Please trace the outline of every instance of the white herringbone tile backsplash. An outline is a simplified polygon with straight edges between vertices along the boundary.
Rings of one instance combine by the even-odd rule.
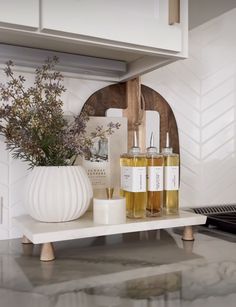
[[[236,10],[233,10],[195,29],[190,32],[190,54],[188,59],[177,62],[150,73],[142,77],[142,83],[152,88],[161,94],[170,104],[175,114],[179,130],[181,157],[181,187],[180,198],[182,207],[198,206],[222,203],[232,203],[236,201],[236,157],[235,153],[236,131],[235,119],[236,103],[236,38],[235,34],[236,22]],[[24,212],[22,192],[24,188],[25,177],[27,173],[27,167],[19,161],[12,160],[6,151],[3,143],[0,139],[0,197],[4,198],[2,223],[0,227],[0,239],[12,238],[21,235],[12,224],[12,217],[19,215]],[[65,85],[68,90],[63,98],[65,105],[64,109],[66,113],[78,113],[86,100],[93,92],[109,84],[102,82],[72,79],[65,79]],[[0,73],[1,81],[3,78],[2,73]]]
[[[181,156],[181,206],[186,207],[236,202],[236,155],[235,151],[236,139],[236,41],[235,31],[236,25],[236,11],[235,9],[195,29],[190,32],[190,53],[188,59],[177,62],[145,75],[142,79],[142,83],[153,88],[163,96],[169,102],[176,116],[179,132]]]

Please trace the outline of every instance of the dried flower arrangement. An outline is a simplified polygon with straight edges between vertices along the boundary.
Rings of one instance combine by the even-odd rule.
[[[9,81],[4,84],[0,84],[0,99],[2,102],[0,106],[0,134],[4,136],[7,147],[12,153],[14,158],[19,158],[28,163],[31,168],[35,166],[60,166],[73,165],[77,157],[85,155],[89,150],[93,143],[93,139],[98,137],[102,138],[112,134],[115,129],[119,129],[119,123],[111,123],[105,128],[98,126],[95,131],[88,136],[86,134],[86,124],[89,119],[88,115],[92,110],[85,109],[75,118],[72,124],[65,120],[62,109],[63,103],[61,96],[66,90],[63,84],[63,77],[61,73],[54,68],[58,62],[58,57],[47,59],[43,65],[35,70],[35,76],[34,85],[26,89],[25,86],[25,77],[21,75],[15,76],[12,68],[14,65],[12,61],[7,62],[4,71]]]

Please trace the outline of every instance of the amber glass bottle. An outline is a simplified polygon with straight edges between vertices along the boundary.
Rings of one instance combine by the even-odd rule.
[[[156,147],[154,147],[153,135],[152,133],[150,142],[150,146],[147,150],[147,176],[148,180],[147,191],[148,197],[146,214],[148,217],[152,217],[161,216],[162,212],[163,202],[163,172],[164,160],[163,155],[159,154]]]
[[[166,215],[174,215],[178,214],[179,210],[179,155],[174,153],[173,154],[173,150],[169,145],[169,133],[167,133],[166,143],[166,147],[162,149],[162,153],[164,157],[164,194],[163,209],[163,213]]]
[[[147,197],[146,186],[146,156],[142,154],[139,146],[138,145],[136,133],[135,132],[134,140],[134,144],[127,154],[123,154],[120,159],[121,173],[121,195],[126,198],[126,210],[128,218],[145,218],[146,214]]]

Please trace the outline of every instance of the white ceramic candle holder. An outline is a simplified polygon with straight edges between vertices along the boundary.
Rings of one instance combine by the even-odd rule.
[[[94,198],[93,203],[93,219],[95,224],[121,224],[126,222],[126,203],[125,198],[115,197],[116,198],[108,199],[104,199]]]

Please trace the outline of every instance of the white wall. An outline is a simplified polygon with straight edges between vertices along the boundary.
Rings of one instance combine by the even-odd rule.
[[[236,202],[236,156],[235,152],[236,136],[235,114],[236,108],[236,37],[235,33],[236,25],[236,8],[210,21],[190,32],[190,54],[188,59],[174,63],[144,76],[142,82],[159,92],[169,102],[173,109],[176,117],[179,130],[181,157],[181,206],[196,206]]]
[[[236,38],[235,34],[236,22],[236,10],[233,10],[195,29],[190,32],[190,54],[189,59],[177,62],[142,77],[142,83],[153,88],[166,98],[172,107],[176,116],[179,129],[181,156],[181,206],[197,206],[231,202],[236,202],[236,157],[235,153],[236,131],[235,119],[236,103]],[[21,162],[10,159],[4,148],[3,143],[0,141],[0,195],[4,196],[3,224],[0,224],[0,239],[15,237],[20,235],[17,229],[12,224],[12,217],[23,213],[23,188],[26,168]],[[67,91],[64,97],[66,112],[79,112],[86,99],[95,91],[107,85],[107,83],[101,82],[71,79],[66,79],[65,84]]]

